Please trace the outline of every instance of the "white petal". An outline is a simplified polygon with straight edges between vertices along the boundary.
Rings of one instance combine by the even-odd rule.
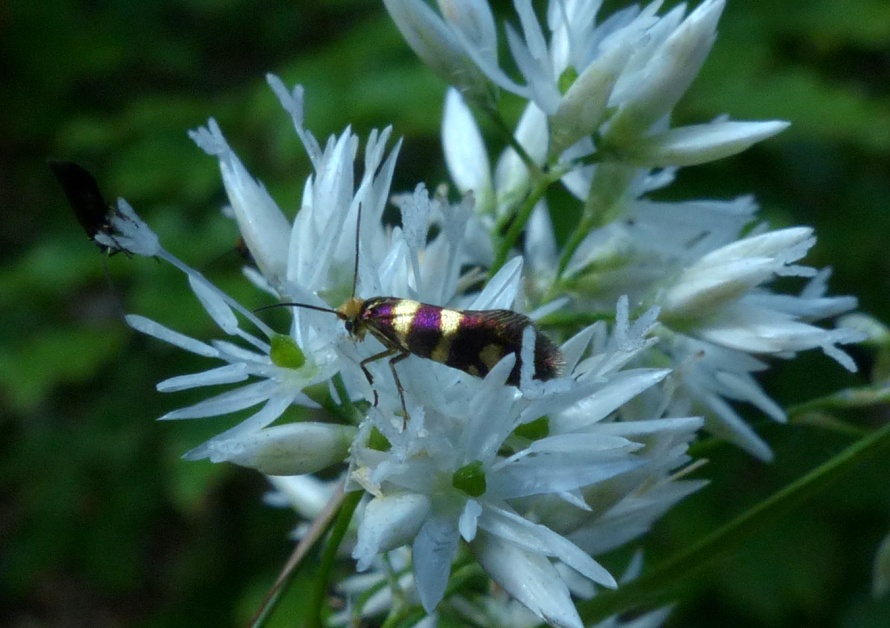
[[[628,49],[635,43],[626,38],[620,45],[613,46],[587,66],[566,92],[557,110],[551,117],[549,122],[551,131],[549,151],[551,155],[558,155],[585,136],[591,135],[600,125],[605,115],[609,98],[619,74],[629,58]]]
[[[161,417],[162,420],[201,418],[231,413],[265,402],[279,385],[275,382],[268,380],[263,380],[210,398],[188,407],[170,412]]]
[[[755,432],[722,397],[715,394],[706,394],[699,396],[699,400],[712,410],[714,414],[705,414],[705,426],[707,430],[717,437],[734,444],[747,451],[760,460],[767,462],[771,461],[774,456],[768,444],[762,439]]]
[[[284,108],[291,116],[297,133],[303,143],[313,165],[317,166],[321,158],[321,150],[316,139],[303,127],[304,91],[301,85],[296,85],[290,92],[281,80],[275,74],[267,74],[267,81]]]
[[[608,141],[623,145],[629,145],[671,111],[692,82],[707,56],[716,38],[716,25],[725,4],[724,0],[707,0],[700,5],[653,51],[652,58],[641,75],[636,78],[640,86],[632,100],[622,103],[618,112],[611,120],[607,133]]]
[[[457,90],[450,88],[446,95],[442,126],[442,137],[446,163],[452,179],[460,193],[466,193],[472,191],[475,196],[478,210],[484,213],[492,209],[493,193],[491,178],[491,169],[485,145],[480,131],[468,107]]]
[[[481,532],[471,547],[484,571],[510,595],[521,603],[537,616],[552,625],[562,628],[583,628],[583,624],[575,609],[568,590],[556,570],[547,558],[538,553],[527,550],[494,535]]]
[[[681,166],[690,166],[717,160],[742,152],[752,145],[775,135],[787,128],[789,123],[781,121],[744,122],[734,121],[721,121],[708,124],[694,125],[671,129],[665,132],[644,137],[620,149],[621,159],[637,165],[652,167]]]
[[[465,541],[470,542],[475,538],[478,524],[478,518],[482,511],[482,506],[475,500],[469,499],[466,504],[459,519],[458,526],[461,536]]]
[[[519,256],[506,263],[488,283],[467,309],[481,310],[496,309],[510,309],[514,304],[521,279],[521,275],[523,260]]]
[[[602,420],[637,395],[663,380],[671,371],[664,369],[636,369],[617,373],[611,376],[606,384],[600,384],[595,381],[578,389],[578,392],[564,395],[558,400],[561,407],[566,403],[572,404],[570,409],[554,419],[554,429],[562,433],[579,431]],[[552,400],[548,411],[546,399],[531,406],[527,411],[529,418],[546,412],[555,413],[558,408]]]
[[[709,321],[707,326],[696,331],[696,336],[722,346],[747,352],[775,354],[791,353],[846,340],[846,335],[835,332],[848,330],[827,330],[796,320],[788,315],[742,304],[737,304]],[[850,338],[860,338],[855,333]]]
[[[515,5],[519,11],[525,32],[525,40],[508,24],[506,28],[507,42],[515,63],[527,81],[531,100],[547,115],[555,112],[561,97],[539,25],[535,17],[529,0],[516,0]]]
[[[642,446],[620,438],[573,434],[563,438],[577,442],[576,448],[558,453],[539,454],[518,459],[491,474],[488,479],[488,490],[504,499],[508,499],[574,490],[600,482],[637,468],[643,464],[643,460],[627,455]],[[606,447],[606,451],[596,452],[595,447]],[[615,451],[614,446],[623,446]],[[588,445],[590,450],[583,450]]]
[[[493,13],[486,0],[448,0],[439,2],[440,9],[450,25],[460,32],[464,40],[470,43],[483,56],[496,59],[497,51],[497,31]]]
[[[274,201],[262,185],[252,178],[238,158],[228,145],[216,121],[211,119],[207,126],[190,132],[190,137],[207,153],[218,157],[225,187],[241,233],[247,246],[261,271],[273,283],[284,281],[290,225]]]
[[[256,432],[275,422],[294,401],[294,396],[270,396],[261,409],[231,428],[219,434],[209,441],[188,453],[193,456],[204,457],[204,449],[209,447],[211,443],[242,438],[246,435]]]
[[[451,564],[457,552],[459,535],[455,522],[444,518],[427,519],[418,533],[412,547],[412,551],[415,581],[419,598],[425,610],[431,614],[444,595],[451,569]]]
[[[498,208],[515,206],[527,191],[530,181],[527,167],[514,149],[508,147],[500,157],[495,169],[495,187],[497,195]],[[514,133],[515,138],[536,163],[542,163],[546,155],[548,140],[548,131],[546,115],[534,102],[527,104]]]
[[[659,301],[665,316],[669,320],[674,317],[702,318],[708,315],[727,303],[738,299],[750,290],[774,275],[776,264],[772,259],[764,257],[736,259],[722,264],[695,265],[682,273]]]
[[[238,321],[233,311],[221,296],[219,290],[202,278],[195,275],[189,275],[189,283],[193,291],[201,302],[205,309],[221,329],[228,334],[235,334],[238,328]]]
[[[532,276],[551,276],[555,272],[557,257],[557,245],[552,223],[546,203],[542,200],[536,204],[526,228],[524,254]]]
[[[198,373],[169,378],[158,383],[156,387],[159,392],[171,392],[184,390],[196,387],[235,383],[246,380],[249,376],[246,364],[242,363],[228,364],[224,366]]]
[[[408,44],[421,59],[443,79],[456,87],[467,97],[485,103],[492,103],[492,91],[488,81],[470,57],[457,38],[463,33],[457,29],[452,30],[423,0],[384,0],[385,7]]]
[[[154,321],[138,315],[127,315],[125,318],[126,322],[135,330],[152,336],[173,345],[194,353],[207,357],[218,357],[219,353],[216,349],[202,342],[193,339],[172,330]]]
[[[562,344],[561,348],[565,361],[565,373],[573,373],[578,362],[590,343],[596,330],[604,327],[606,323],[596,323],[584,329]]]
[[[795,261],[803,257],[809,248],[813,246],[816,240],[813,236],[813,229],[809,227],[792,227],[773,231],[744,238],[724,246],[704,256],[696,262],[695,266],[702,267],[715,265],[746,258],[774,258],[779,263],[787,263]]]
[[[610,573],[596,561],[570,541],[545,526],[533,523],[512,512],[506,510],[490,507],[485,509],[479,522],[480,528],[529,550],[557,558],[592,581],[610,588],[617,588],[617,583]]]
[[[322,512],[334,494],[339,480],[323,481],[311,475],[302,475],[300,476],[267,476],[275,491],[266,494],[263,499],[264,503],[277,507],[291,507],[301,517],[308,520],[312,520]]]

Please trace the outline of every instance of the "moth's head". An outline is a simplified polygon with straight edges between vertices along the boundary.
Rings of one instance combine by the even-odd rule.
[[[344,321],[345,328],[349,334],[359,340],[363,339],[366,330],[361,317],[365,301],[357,297],[352,297],[345,302],[336,312],[338,317]]]

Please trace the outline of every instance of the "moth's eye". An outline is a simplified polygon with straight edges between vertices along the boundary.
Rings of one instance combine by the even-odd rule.
[[[352,334],[354,329],[354,322],[348,320],[344,323],[346,331],[350,334]]]

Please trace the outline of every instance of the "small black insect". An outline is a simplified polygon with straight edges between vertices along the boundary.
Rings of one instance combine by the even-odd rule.
[[[96,237],[100,232],[112,237],[113,231],[111,220],[118,210],[106,201],[94,177],[86,169],[72,162],[60,160],[49,160],[49,166],[62,187],[68,201],[77,219],[88,236],[103,252],[111,255],[125,250],[124,248],[105,245],[96,241]]]

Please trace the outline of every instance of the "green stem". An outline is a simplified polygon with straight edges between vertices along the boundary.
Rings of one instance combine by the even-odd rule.
[[[528,153],[525,148],[515,137],[513,132],[501,116],[499,112],[493,107],[481,107],[482,110],[492,123],[503,139],[512,147],[528,169],[530,177],[534,180],[544,177],[544,173],[542,169]]]
[[[739,547],[742,543],[815,494],[890,443],[890,421],[883,427],[857,442],[804,476],[793,482],[745,513],[718,529],[684,551],[663,562],[636,580],[622,585],[618,590],[601,592],[591,600],[579,603],[578,608],[587,623],[595,623],[617,613],[643,605],[663,604],[670,601],[672,587],[693,575],[706,569]]]
[[[537,320],[536,323],[543,328],[571,329],[583,326],[587,326],[595,323],[599,321],[613,321],[615,317],[614,312],[582,311],[580,312],[560,310],[546,315]],[[544,302],[549,302],[553,298],[545,298]]]
[[[525,199],[522,206],[514,217],[506,234],[499,244],[494,262],[489,272],[490,277],[494,276],[506,262],[511,250],[515,247],[536,205],[548,188],[551,182],[547,177],[536,180],[539,181]]]
[[[351,400],[348,389],[347,389],[341,373],[334,374],[333,381],[334,387],[340,401],[340,406],[345,413],[347,419],[356,423],[360,422],[363,417]]]
[[[557,274],[557,281],[562,277],[571,258],[589,233],[595,228],[610,223],[618,217],[623,210],[622,200],[627,193],[635,172],[635,168],[619,163],[601,162],[595,171],[588,196],[585,202],[581,219],[568,240],[560,256]]]
[[[593,216],[587,214],[586,209],[584,214],[575,229],[571,234],[560,256],[557,272],[557,278],[561,278],[563,275],[572,256],[583,241],[593,228],[596,222]]]
[[[309,592],[309,614],[304,625],[308,628],[323,628],[322,611],[331,579],[331,575],[340,545],[348,529],[354,513],[363,495],[362,491],[347,493],[332,528],[328,540],[322,554],[318,571],[313,580],[314,585]]]

